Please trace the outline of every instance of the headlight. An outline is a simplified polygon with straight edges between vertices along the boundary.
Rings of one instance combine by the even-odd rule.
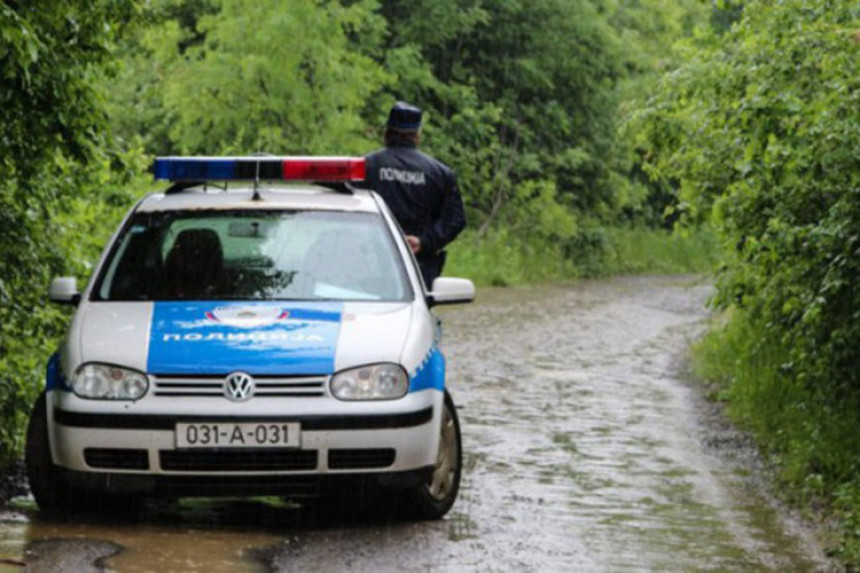
[[[140,398],[147,392],[149,384],[147,376],[141,372],[105,364],[91,363],[80,367],[71,380],[71,388],[78,397],[93,399],[136,400]]]
[[[331,392],[335,398],[342,400],[383,400],[400,398],[406,394],[409,386],[407,374],[401,366],[394,364],[376,364],[342,371],[332,377],[330,385]]]

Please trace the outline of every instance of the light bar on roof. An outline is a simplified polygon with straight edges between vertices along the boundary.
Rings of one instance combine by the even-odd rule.
[[[274,180],[319,181],[323,182],[346,181],[362,181],[365,177],[365,158],[343,157],[163,157],[155,160],[154,167],[155,179],[178,182],[187,181]]]
[[[291,158],[283,158],[283,179],[290,180],[335,181],[359,181],[365,179],[365,158],[332,157],[328,158],[305,158],[299,157]]]

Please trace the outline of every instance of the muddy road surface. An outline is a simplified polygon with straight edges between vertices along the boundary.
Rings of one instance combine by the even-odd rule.
[[[442,309],[450,388],[459,408],[463,433],[465,469],[460,498],[446,518],[436,522],[407,522],[379,516],[357,516],[349,510],[318,515],[275,500],[193,500],[152,504],[131,520],[90,516],[59,521],[43,518],[27,499],[19,499],[0,518],[0,570],[28,570],[207,571],[611,571],[628,570],[661,571],[815,571],[835,569],[809,533],[769,502],[743,458],[744,443],[714,425],[700,391],[685,378],[683,364],[687,345],[704,330],[709,286],[688,276],[587,281],[568,287],[480,290],[477,304]]]

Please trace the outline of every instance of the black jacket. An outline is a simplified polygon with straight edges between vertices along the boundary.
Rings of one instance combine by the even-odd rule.
[[[443,163],[420,151],[412,144],[385,147],[366,156],[366,186],[376,191],[386,202],[405,234],[417,236],[421,242],[421,249],[417,255],[417,259],[438,259],[442,249],[462,231],[466,223],[462,200],[454,171]]]

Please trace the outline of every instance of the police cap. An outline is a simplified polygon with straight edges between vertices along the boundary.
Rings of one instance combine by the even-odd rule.
[[[391,108],[387,124],[391,128],[402,130],[416,130],[420,128],[422,117],[422,110],[412,105],[405,102],[398,102]]]

